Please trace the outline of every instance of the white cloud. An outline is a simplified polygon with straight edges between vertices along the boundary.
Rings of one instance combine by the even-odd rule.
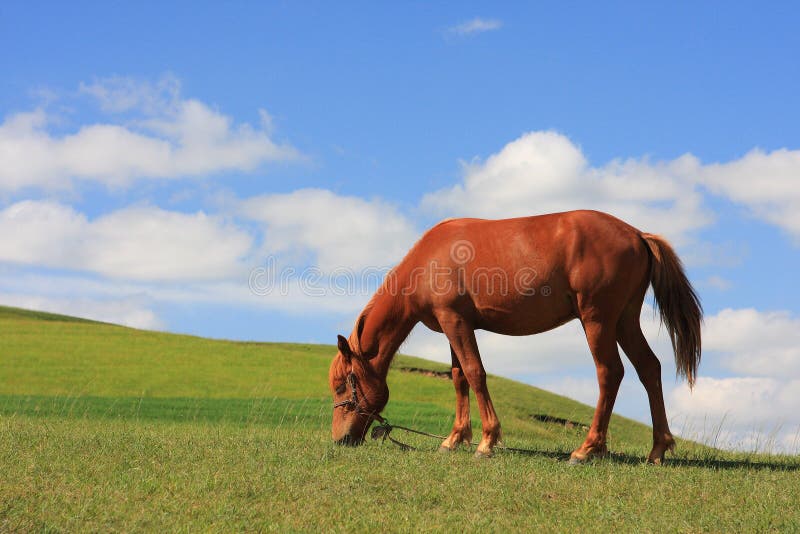
[[[365,294],[341,294],[332,292],[325,280],[319,281],[311,290],[296,280],[283,287],[277,286],[267,294],[257,294],[249,288],[247,272],[228,280],[211,281],[197,280],[180,281],[176,280],[158,282],[141,280],[133,281],[99,278],[90,274],[60,273],[34,274],[6,267],[0,270],[0,295],[5,297],[7,305],[64,313],[145,328],[162,328],[160,322],[156,325],[106,318],[99,312],[93,315],[81,314],[83,308],[77,305],[85,302],[92,303],[128,302],[141,303],[143,307],[152,303],[163,305],[224,305],[256,310],[271,310],[285,314],[289,317],[302,316],[310,312],[352,318],[364,306],[371,295]]]
[[[497,30],[501,28],[503,24],[499,19],[486,19],[477,17],[472,19],[448,28],[447,33],[462,36],[468,36],[480,33]]]
[[[800,397],[796,394],[800,386],[800,379],[784,380],[776,378],[754,377],[738,377],[722,378],[700,377],[693,392],[689,392],[686,388],[675,388],[668,397],[672,417],[684,427],[681,433],[687,437],[729,448],[749,450],[771,450],[775,452],[797,453],[797,449],[791,450],[792,439],[800,426],[797,415],[800,411]]]
[[[302,190],[283,195],[268,195],[235,202],[233,213],[242,225],[229,218],[199,212],[183,213],[146,205],[132,206],[91,218],[69,206],[53,201],[20,201],[0,211],[0,264],[16,268],[13,278],[22,284],[27,279],[27,289],[14,288],[14,282],[0,280],[7,290],[73,299],[82,293],[102,300],[142,294],[161,302],[225,302],[297,313],[309,309],[339,313],[354,313],[364,304],[387,270],[403,256],[418,235],[411,224],[392,204],[340,196],[325,190]],[[322,268],[322,275],[308,272],[297,261],[297,255],[313,256],[312,266]],[[26,267],[40,267],[72,271],[33,276],[23,274]],[[265,270],[264,255],[272,255],[277,261]],[[345,269],[354,276],[335,278],[337,268]],[[264,272],[254,281],[252,277],[256,269]]]
[[[783,382],[773,378],[755,377],[738,377],[722,378],[700,377],[694,391],[679,387],[670,394],[674,408],[682,412],[701,414],[705,417],[722,421],[722,417],[733,416],[737,418],[769,421],[781,417],[781,405],[786,401],[790,405],[794,404],[795,410],[800,407],[800,397],[789,395],[787,389],[795,388],[799,383]],[[793,403],[791,397],[797,397]]]
[[[252,239],[246,232],[218,217],[199,212],[191,214],[172,212],[149,206],[131,207],[110,213],[90,221],[85,215],[59,203],[44,201],[22,201],[0,211],[0,233],[4,238],[0,243],[0,261],[20,264],[89,271],[108,277],[141,280],[191,280],[224,278],[243,271],[243,259],[251,251]]]
[[[704,207],[702,194],[687,173],[696,167],[696,160],[688,155],[666,163],[652,163],[646,160],[615,160],[602,167],[590,167],[579,147],[563,135],[553,132],[531,132],[508,144],[484,162],[478,161],[465,165],[463,183],[425,195],[421,206],[433,212],[455,216],[466,215],[496,218],[519,216],[584,208],[610,212],[645,231],[663,234],[678,243],[686,242],[694,232],[712,222],[712,213]]]
[[[800,318],[791,317],[791,313],[784,311],[760,312],[754,309],[725,309],[706,319],[703,335],[704,352],[718,352],[719,364],[736,373],[746,376],[777,377],[800,377]]]
[[[751,151],[740,159],[725,163],[704,164],[689,153],[670,161],[651,161],[647,158],[615,160],[601,166],[591,166],[578,146],[561,134],[549,130],[526,133],[483,161],[475,160],[464,165],[463,180],[452,187],[426,194],[422,201],[422,207],[434,213],[452,216],[478,216],[496,218],[562,211],[584,208],[609,212],[644,231],[663,234],[680,246],[694,241],[696,232],[713,222],[714,214],[703,202],[708,190],[747,207],[753,215],[786,231],[800,242],[800,150]],[[741,244],[710,243],[686,249],[686,257],[692,264],[713,262],[736,263],[743,253]]]
[[[739,159],[731,162],[705,165],[697,171],[699,180],[713,192],[724,195],[736,202],[747,206],[755,216],[783,229],[800,242],[800,163],[800,150],[779,149],[769,153],[756,149]]]
[[[800,398],[797,394],[800,384],[800,320],[785,311],[760,311],[753,309],[726,309],[706,318],[703,333],[704,364],[694,391],[678,387],[667,394],[669,412],[684,436],[725,447],[747,450],[768,450],[793,453],[798,451],[794,438],[800,426]],[[713,377],[702,372],[703,367],[711,369],[726,369],[735,376]]]
[[[124,123],[114,122],[83,125],[71,133],[53,135],[48,128],[55,119],[42,109],[9,115],[0,126],[0,190],[15,191],[28,187],[58,189],[69,188],[75,179],[98,182],[115,187],[127,187],[137,178],[176,178],[207,175],[223,171],[251,171],[268,162],[292,160],[300,156],[292,146],[277,143],[270,137],[268,115],[262,109],[260,117],[267,129],[244,124],[234,124],[232,119],[197,100],[179,98],[177,85],[165,82],[155,87],[130,80],[116,78],[82,86],[82,91],[97,98],[102,108],[109,112],[134,111],[136,116]]]
[[[61,314],[117,324],[143,329],[161,329],[164,325],[153,310],[148,308],[141,298],[130,297],[126,298],[99,300],[84,297],[68,298],[56,298],[37,295],[29,295],[6,293],[0,295],[0,304],[27,309]]]
[[[96,100],[104,111],[112,113],[120,113],[135,110],[139,110],[148,115],[155,115],[163,112],[179,101],[181,86],[179,79],[172,75],[167,74],[155,82],[134,79],[129,77],[115,76],[95,80],[91,83],[80,82],[78,91]]]
[[[404,215],[394,206],[382,200],[367,201],[358,197],[342,196],[320,189],[304,189],[285,194],[266,195],[243,200],[239,212],[245,217],[264,224],[266,254],[291,254],[311,252],[315,257],[315,265],[328,272],[337,268],[360,269],[368,267],[390,267],[402,258],[418,236],[418,232]]]

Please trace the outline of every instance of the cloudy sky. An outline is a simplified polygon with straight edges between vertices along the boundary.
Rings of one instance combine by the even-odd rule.
[[[678,248],[706,309],[703,362],[695,391],[675,380],[670,348],[647,306],[642,315],[648,337],[664,363],[668,414],[677,433],[740,448],[800,451],[800,309],[796,275],[800,270],[800,41],[798,8],[788,3],[653,7],[619,4],[601,9],[593,6],[364,4],[346,10],[332,4],[240,4],[199,8],[193,3],[144,4],[3,2],[0,15],[0,303],[73,314],[147,328],[225,338],[333,343],[336,333],[346,333],[383,272],[400,258],[421,232],[441,218],[457,216],[506,217],[580,208],[607,210],[646,231],[663,234]],[[487,370],[557,391],[593,404],[597,391],[593,365],[579,324],[530,338],[479,337]],[[630,366],[617,405],[617,412],[648,422],[646,397]],[[403,351],[448,361],[446,340],[417,328]]]

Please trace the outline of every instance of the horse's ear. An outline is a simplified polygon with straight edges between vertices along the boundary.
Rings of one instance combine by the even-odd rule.
[[[353,356],[353,353],[346,338],[340,335],[337,336],[338,345],[338,349],[348,364]]]
[[[357,321],[356,332],[356,336],[358,347],[355,347],[357,353],[362,354],[361,345],[361,339],[365,324],[366,318],[366,313],[359,316]]]

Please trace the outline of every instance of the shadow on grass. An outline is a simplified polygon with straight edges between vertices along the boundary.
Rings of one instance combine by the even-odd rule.
[[[770,460],[753,460],[748,458],[738,459],[728,459],[712,457],[706,458],[687,458],[666,456],[663,467],[690,467],[722,470],[735,469],[788,471],[800,471],[800,458],[787,456],[782,459]],[[571,456],[569,452],[534,449],[503,448],[497,451],[503,453],[550,458],[567,462]],[[584,465],[590,465],[594,463],[611,463],[629,465],[646,465],[644,456],[610,452],[605,458],[595,459]]]
[[[720,458],[718,452],[709,449],[707,458],[692,458],[667,456],[662,467],[689,467],[722,470],[738,469],[784,471],[800,471],[800,457],[794,456],[782,456],[778,457],[754,454],[755,459],[746,456],[742,458]],[[571,453],[557,450],[552,450],[528,448],[518,448],[499,445],[494,448],[496,454],[505,454],[547,458],[565,462],[569,461]],[[607,456],[591,460],[585,464],[577,464],[589,466],[593,464],[611,463],[625,465],[647,465],[645,456],[622,453],[609,452]],[[390,440],[401,450],[422,450],[395,440]],[[440,440],[445,436],[434,436]],[[727,454],[734,455],[738,454],[733,452]]]

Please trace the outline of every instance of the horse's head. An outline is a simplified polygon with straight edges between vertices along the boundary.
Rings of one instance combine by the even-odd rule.
[[[333,440],[340,444],[357,445],[362,442],[370,425],[378,416],[388,402],[389,394],[386,380],[377,373],[368,359],[363,356],[358,348],[354,350],[343,336],[338,336],[338,352],[332,362],[329,373],[329,383],[333,396],[334,403],[332,429]]]

